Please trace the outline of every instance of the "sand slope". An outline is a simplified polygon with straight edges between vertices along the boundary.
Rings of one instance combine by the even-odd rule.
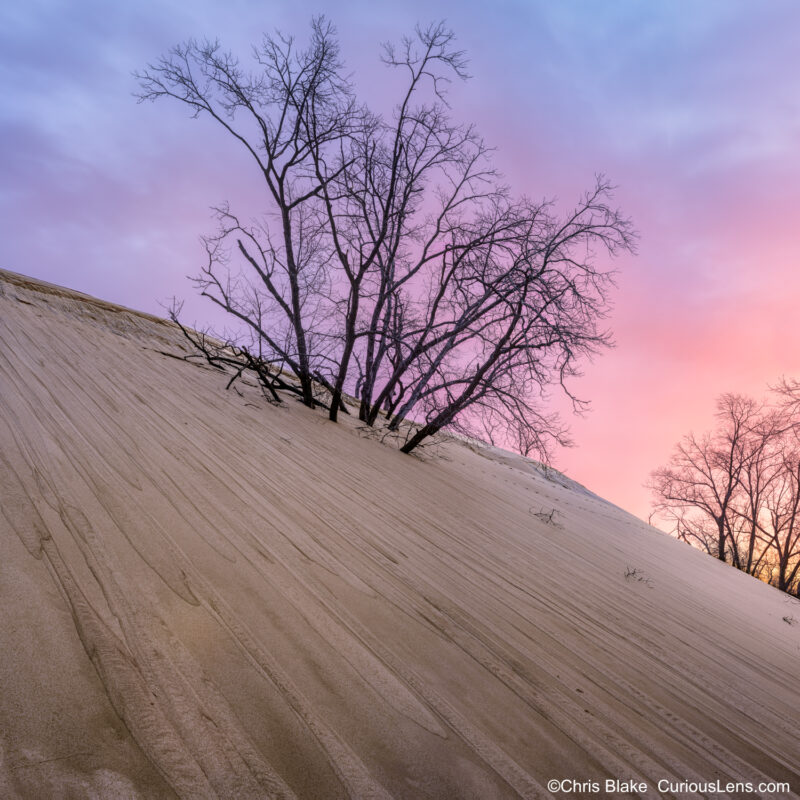
[[[181,361],[181,336],[163,321],[8,273],[0,273],[0,797],[548,798],[547,780],[645,779],[653,798],[659,779],[787,781],[800,793],[800,603],[671,539],[581,488],[546,476],[532,461],[451,441],[423,459],[408,457],[363,436],[352,419],[337,426],[290,400],[282,409],[265,404],[255,387],[228,393],[218,372]]]

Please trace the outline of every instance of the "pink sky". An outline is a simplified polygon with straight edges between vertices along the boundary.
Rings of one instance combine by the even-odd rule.
[[[639,254],[620,261],[614,313],[609,322],[618,345],[589,366],[575,389],[593,402],[591,414],[572,423],[577,448],[559,453],[556,464],[597,493],[643,517],[650,511],[644,483],[650,470],[664,462],[681,434],[709,426],[716,395],[726,390],[760,394],[783,374],[800,376],[800,328],[797,311],[800,282],[800,61],[800,6],[789,0],[761,4],[727,1],[506,2],[497,4],[443,0],[381,4],[362,2],[117,3],[10,0],[0,8],[0,265],[157,314],[167,297],[191,295],[184,275],[194,273],[202,255],[197,237],[213,228],[207,207],[225,198],[258,204],[256,184],[247,163],[217,131],[174,106],[135,104],[132,72],[188,36],[213,36],[242,53],[261,32],[278,26],[304,37],[309,16],[324,10],[339,27],[345,57],[366,100],[382,102],[385,77],[377,61],[378,43],[412,29],[415,22],[447,19],[470,56],[473,79],[453,92],[453,116],[477,123],[488,142],[498,147],[497,162],[517,191],[569,201],[591,184],[594,172],[604,171],[619,188],[617,198],[641,232]],[[205,306],[191,301],[191,314],[202,319]]]

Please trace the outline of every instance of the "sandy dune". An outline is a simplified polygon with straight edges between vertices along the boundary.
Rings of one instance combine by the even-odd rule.
[[[337,426],[290,400],[283,409],[266,405],[255,387],[225,393],[219,373],[180,360],[182,337],[166,322],[5,272],[0,275],[0,797],[450,798],[549,797],[548,780],[598,781],[643,779],[650,797],[688,794],[658,790],[658,780],[787,782],[800,791],[800,603],[657,532],[576,485],[509,453],[451,441],[417,459],[364,437],[352,419]],[[757,796],[799,796],[763,789]]]

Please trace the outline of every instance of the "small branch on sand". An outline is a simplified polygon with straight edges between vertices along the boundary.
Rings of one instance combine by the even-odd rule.
[[[641,582],[648,586],[648,588],[653,588],[652,580],[648,577],[642,571],[637,568],[633,568],[630,566],[626,566],[624,576],[626,581]]]

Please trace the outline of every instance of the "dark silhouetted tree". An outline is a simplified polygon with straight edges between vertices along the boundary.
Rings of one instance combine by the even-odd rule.
[[[753,401],[740,395],[726,394],[718,398],[716,416],[718,425],[714,432],[698,436],[690,432],[677,446],[668,465],[654,471],[648,483],[654,495],[656,512],[674,523],[678,538],[698,546],[721,561],[734,562],[737,550],[735,532],[737,515],[734,509],[735,494],[740,486],[750,452],[752,427],[756,422],[761,408]]]
[[[213,357],[233,359],[233,370],[261,368],[261,379],[274,389],[284,371],[296,377],[303,402],[313,406],[326,389],[330,418],[336,420],[346,392],[357,396],[360,419],[372,427],[385,412],[391,428],[413,421],[401,449],[408,453],[443,427],[476,432],[543,454],[551,441],[567,442],[562,424],[542,406],[548,387],[563,387],[578,408],[583,405],[566,388],[583,358],[610,344],[609,336],[599,325],[607,310],[611,275],[597,258],[633,250],[634,236],[630,222],[611,205],[611,187],[602,177],[567,215],[558,214],[553,204],[512,196],[491,163],[490,151],[472,126],[453,122],[447,102],[448,82],[467,78],[464,56],[443,24],[432,25],[383,48],[382,62],[406,81],[390,116],[379,115],[358,101],[342,64],[334,30],[322,17],[312,21],[310,46],[299,50],[291,37],[268,35],[254,51],[255,72],[248,72],[216,43],[187,42],[139,74],[142,101],[169,97],[223,127],[250,156],[263,181],[265,206],[260,216],[248,221],[224,204],[215,209],[219,230],[205,239],[207,260],[195,282],[201,293],[236,319],[244,333],[228,342]]]

